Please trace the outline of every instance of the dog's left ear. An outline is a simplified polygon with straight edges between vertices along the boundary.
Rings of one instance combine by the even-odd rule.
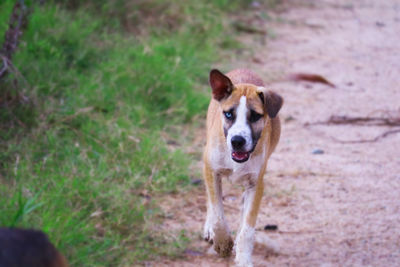
[[[219,101],[227,97],[231,94],[233,89],[233,85],[230,79],[218,70],[217,69],[213,69],[210,73],[209,78],[209,82],[212,89],[213,98]]]
[[[269,116],[271,118],[275,118],[280,110],[283,104],[283,98],[278,94],[274,92],[261,87],[258,93],[264,105],[265,110]]]

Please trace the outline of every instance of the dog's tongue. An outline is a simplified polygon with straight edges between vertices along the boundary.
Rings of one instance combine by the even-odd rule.
[[[232,152],[232,156],[236,159],[239,160],[243,160],[247,158],[249,153],[247,152]]]

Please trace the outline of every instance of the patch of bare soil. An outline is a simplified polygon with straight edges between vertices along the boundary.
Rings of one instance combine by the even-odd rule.
[[[228,67],[223,67],[224,71],[239,67],[247,67],[263,75],[271,87],[285,97],[285,104],[280,114],[283,125],[281,140],[276,151],[271,157],[265,179],[266,189],[257,223],[258,235],[267,234],[279,243],[281,249],[277,255],[268,254],[263,246],[256,246],[252,257],[256,266],[400,266],[400,133],[384,134],[388,131],[399,130],[400,126],[375,123],[356,123],[351,120],[332,124],[331,115],[343,118],[400,118],[400,2],[395,0],[377,1],[370,0],[344,1],[327,0],[321,1],[291,1],[287,0],[279,13],[265,10],[253,10],[256,26],[267,31],[269,36],[266,40],[258,34],[247,34],[242,39],[256,51]],[[209,251],[209,247],[200,237],[206,213],[204,187],[189,193],[168,199],[164,204],[166,212],[172,213],[171,219],[165,222],[164,229],[185,229],[193,234],[193,242],[186,252],[184,258],[176,261],[161,261],[153,266],[233,266],[233,259],[222,259]],[[225,212],[232,230],[237,228],[240,212],[241,188],[224,180]],[[294,73],[307,73],[319,75],[334,85],[305,81],[287,81],[285,77]],[[268,233],[262,229],[267,224],[278,224],[278,231]]]

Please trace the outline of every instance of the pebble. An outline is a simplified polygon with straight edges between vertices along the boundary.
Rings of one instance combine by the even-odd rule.
[[[314,149],[312,152],[312,154],[324,154],[324,150],[320,149]]]
[[[264,226],[264,230],[273,231],[279,230],[278,229],[278,225],[268,224]]]
[[[202,179],[192,179],[191,182],[191,184],[196,185],[200,185],[202,183]]]

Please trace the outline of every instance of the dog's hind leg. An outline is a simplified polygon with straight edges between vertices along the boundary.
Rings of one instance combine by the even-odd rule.
[[[218,254],[224,257],[230,256],[232,250],[233,244],[225,218],[223,208],[222,199],[222,195],[221,176],[215,173],[205,164],[204,170],[204,176],[207,192],[208,199],[207,204],[207,214],[206,221],[204,227],[204,236],[205,240],[210,242],[214,244],[214,248]]]

